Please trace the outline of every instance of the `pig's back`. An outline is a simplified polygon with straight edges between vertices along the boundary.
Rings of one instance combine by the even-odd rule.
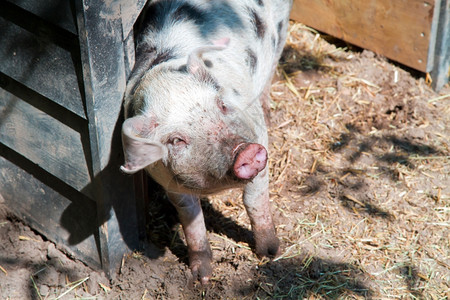
[[[286,37],[289,12],[292,4],[291,0],[252,0],[244,1],[240,0],[222,1],[188,0],[151,1],[146,7],[145,16],[142,20],[141,32],[137,40],[137,57],[146,52],[152,51],[157,54],[151,56],[158,64],[165,63],[169,66],[176,67],[185,63],[190,53],[200,47],[212,44],[216,41],[225,38],[231,38],[228,48],[222,51],[205,53],[202,58],[210,63],[209,70],[220,82],[233,86],[236,90],[247,94],[253,99],[258,97],[272,74],[281,53]],[[157,64],[150,64],[151,68]]]

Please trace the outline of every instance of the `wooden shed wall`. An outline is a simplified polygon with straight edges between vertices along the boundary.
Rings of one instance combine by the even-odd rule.
[[[382,0],[370,1],[348,0],[295,0],[291,16],[295,20],[358,46],[368,49],[413,68],[423,72],[427,72],[427,58],[435,4],[435,0]]]
[[[0,197],[14,214],[76,257],[95,267],[101,267],[108,272],[114,270],[120,261],[124,252],[137,248],[144,235],[142,200],[134,188],[133,178],[120,172],[119,168],[124,159],[121,148],[120,133],[122,118],[122,99],[127,77],[134,62],[132,35],[132,26],[144,4],[144,0],[120,0],[107,3],[101,0],[52,0],[44,1],[22,0],[5,0],[0,2]]]

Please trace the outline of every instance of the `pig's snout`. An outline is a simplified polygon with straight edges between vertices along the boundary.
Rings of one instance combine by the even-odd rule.
[[[240,179],[249,180],[253,179],[255,176],[265,168],[267,160],[267,152],[263,145],[251,143],[242,143],[235,147],[234,151],[233,151],[236,156],[235,161],[233,165],[233,171],[235,176]]]

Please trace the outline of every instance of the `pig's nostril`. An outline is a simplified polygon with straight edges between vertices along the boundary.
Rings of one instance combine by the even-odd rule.
[[[239,173],[242,177],[244,174],[248,174],[251,175],[252,174],[252,170],[247,163],[245,163],[241,165],[236,167],[237,173]]]
[[[261,162],[266,160],[267,158],[267,154],[265,150],[265,149],[259,151],[258,152],[255,157],[258,162]]]

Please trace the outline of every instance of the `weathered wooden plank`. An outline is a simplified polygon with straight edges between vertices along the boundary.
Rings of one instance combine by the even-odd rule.
[[[18,26],[0,17],[0,71],[10,77],[75,113],[81,117],[86,118],[77,72],[75,56],[70,52],[56,45],[47,40],[38,38],[37,36]]]
[[[126,84],[126,66],[122,30],[123,32],[121,12],[116,5],[111,5],[100,0],[84,0],[76,3],[77,19],[78,24],[86,101],[87,113],[89,124],[90,140],[95,191],[99,220],[104,215],[112,214],[119,219],[111,218],[99,226],[99,235],[102,264],[103,269],[112,275],[120,262],[123,253],[128,250],[122,239],[124,237],[137,236],[137,214],[144,212],[136,211],[136,205],[131,178],[126,180],[119,173],[119,166],[123,161],[120,138],[122,100]],[[134,232],[126,232],[125,228],[120,227],[120,236],[115,229],[123,216],[131,226],[126,228],[134,228]]]
[[[121,5],[122,30],[123,36],[125,56],[125,66],[126,78],[128,78],[134,66],[135,60],[135,52],[134,35],[133,28],[139,16],[147,1],[145,0],[138,0],[134,1],[122,0]]]
[[[74,54],[78,51],[79,48],[77,34],[67,30],[41,17],[36,15],[21,7],[7,1],[0,2],[0,16],[10,22],[35,35],[39,39],[56,45]]]
[[[83,74],[87,109],[88,113],[89,126],[91,126],[91,132],[96,133],[91,138],[92,155],[96,156],[94,160],[94,173],[99,172],[108,164],[113,131],[122,108],[122,100],[126,84],[125,71],[124,50],[121,31],[122,29],[120,12],[99,0],[93,0],[80,3],[84,6],[77,9],[77,17],[80,30],[80,39],[81,55],[83,66]]]
[[[44,19],[45,20],[73,33],[73,34],[77,34],[77,31],[74,18],[74,13],[71,6],[72,1],[66,0],[63,1],[59,0],[33,1],[34,0],[6,0]]]
[[[0,192],[18,216],[24,219],[48,238],[67,247],[78,257],[92,266],[100,266],[112,276],[124,253],[139,247],[139,238],[145,238],[142,197],[135,198],[132,177],[120,173],[119,167],[123,160],[120,137],[122,118],[122,99],[125,88],[127,69],[131,68],[133,52],[129,52],[125,62],[124,39],[130,50],[133,45],[131,27],[138,13],[127,9],[143,5],[143,0],[128,3],[124,0],[109,2],[98,0],[74,0],[69,3],[75,7],[78,36],[70,29],[47,18],[58,13],[41,9],[39,5],[20,0],[18,9],[12,0],[4,11],[5,2],[0,2],[0,40],[0,174]],[[32,27],[35,21],[40,25],[36,28]],[[58,8],[49,4],[49,10]],[[55,0],[49,0],[54,4],[59,3]],[[124,30],[130,33],[125,37]],[[36,17],[28,12],[42,16]],[[16,188],[22,192],[15,193]],[[75,35],[76,43],[72,42]]]
[[[137,0],[133,1],[125,0],[120,1],[120,14],[122,19],[122,23],[123,39],[126,39],[132,31],[134,25],[146,2],[146,0]]]
[[[145,224],[138,224],[138,211],[143,218],[143,210],[137,211],[132,178],[119,172],[119,165],[123,158],[120,147],[116,139],[112,153],[113,159],[97,178],[84,187],[81,193],[58,178],[12,149],[0,143],[0,195],[4,198],[12,212],[48,238],[61,246],[81,260],[95,268],[105,267],[104,259],[112,269],[104,269],[114,278],[116,268],[120,262],[123,254],[139,247],[139,240],[143,241],[145,236],[144,228]],[[86,196],[86,190],[91,191],[98,185],[98,181],[108,184],[108,190],[99,190],[108,201],[101,201],[105,206],[98,212],[98,204],[91,198]],[[102,237],[107,243],[101,243]],[[99,193],[93,193],[96,197]],[[120,130],[120,125],[116,130]]]
[[[36,177],[43,178],[42,174],[37,166],[29,162],[13,152],[0,145],[0,189],[0,194],[5,201],[8,209],[25,222],[71,254],[94,267],[101,267],[99,252],[96,241],[98,226],[95,202],[86,197],[60,182],[54,185],[56,190],[49,187],[49,181],[55,181],[55,177],[43,182]],[[19,161],[19,166],[14,162]]]
[[[135,50],[134,35],[132,31],[124,41],[125,61],[125,66],[126,78],[129,78],[130,75],[135,63]]]
[[[326,0],[295,0],[291,16],[295,20],[361,47],[368,49],[413,68],[424,72],[426,71],[429,40],[435,2],[434,0],[385,0],[369,1],[347,0],[334,1]]]
[[[65,124],[4,90],[0,88],[0,142],[19,153],[77,190],[81,190],[87,186],[91,180],[87,165],[88,162],[85,156],[86,147],[82,142],[81,133],[72,129]]]

